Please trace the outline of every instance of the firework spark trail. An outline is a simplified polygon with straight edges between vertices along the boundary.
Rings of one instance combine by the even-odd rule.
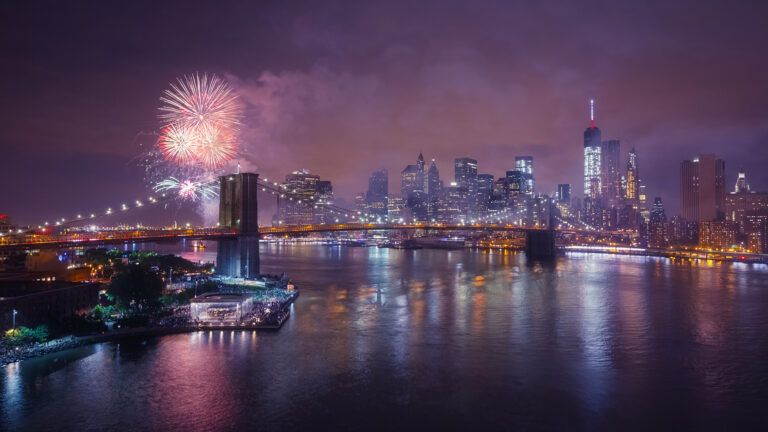
[[[172,162],[184,164],[188,164],[194,161],[197,155],[196,151],[199,146],[199,138],[197,133],[193,128],[172,124],[163,130],[158,141],[158,145],[165,158]]]
[[[217,184],[211,180],[222,174],[226,165],[238,157],[239,126],[242,116],[242,106],[238,97],[229,84],[215,75],[203,74],[192,74],[178,79],[161,97],[160,116],[162,127],[153,149],[143,155],[142,160],[148,182],[155,191],[173,193],[182,201],[202,201],[218,196]]]
[[[165,105],[160,108],[162,120],[167,124],[179,124],[195,127],[205,127],[216,126],[220,128],[234,128],[240,124],[241,114],[241,107],[237,96],[229,85],[215,75],[195,74],[178,79],[178,84],[171,84],[171,89],[165,91],[160,99]]]
[[[157,183],[153,186],[153,190],[158,193],[176,193],[180,198],[193,201],[210,199],[218,197],[218,193],[215,181],[208,181],[208,182],[189,180],[180,180],[174,177],[170,177]]]
[[[172,162],[191,164],[199,162],[211,169],[218,168],[235,157],[237,138],[241,115],[241,106],[237,96],[228,84],[214,75],[194,74],[180,79],[163,93],[160,119],[167,125],[158,143],[165,158]]]
[[[196,158],[208,168],[214,169],[220,166],[234,157],[236,153],[236,146],[232,136],[225,130],[213,127],[204,127],[200,132],[196,149],[197,153]]]

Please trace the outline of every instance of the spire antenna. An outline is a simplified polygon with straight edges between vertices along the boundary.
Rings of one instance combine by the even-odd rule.
[[[595,128],[595,103],[594,99],[590,99],[590,126],[591,128]]]

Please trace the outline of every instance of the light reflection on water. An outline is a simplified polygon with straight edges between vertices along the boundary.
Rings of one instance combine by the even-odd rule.
[[[768,397],[768,286],[766,266],[745,264],[676,262],[662,258],[572,253],[552,263],[527,263],[522,254],[501,252],[377,249],[262,243],[262,270],[271,273],[287,272],[302,290],[289,320],[279,332],[203,332],[152,339],[103,344],[7,366],[2,375],[2,423],[12,429],[187,429],[191,430],[254,429],[394,429],[425,425],[452,429],[524,427],[535,429],[614,429],[628,422],[637,429],[675,428],[680,429],[745,428],[767,418],[763,406]],[[199,262],[215,260],[215,243],[203,250],[182,249],[181,255]],[[179,246],[159,245],[167,253]]]

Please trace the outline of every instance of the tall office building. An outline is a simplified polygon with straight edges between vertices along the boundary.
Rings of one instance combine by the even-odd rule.
[[[291,225],[301,225],[317,223],[327,223],[335,220],[335,216],[324,204],[333,204],[333,193],[331,181],[322,181],[318,175],[311,174],[307,169],[301,169],[286,175],[283,187],[290,196],[280,199],[278,207],[278,220],[284,224]]]
[[[465,157],[464,158],[455,158],[455,181],[459,187],[463,187],[469,190],[476,190],[477,174],[477,160]]]
[[[423,173],[425,172],[425,160],[422,153],[420,152],[417,158],[417,165],[420,171]]]
[[[594,100],[590,100],[590,125],[584,132],[584,196],[593,200],[600,198],[601,186],[601,145],[602,145],[600,129],[595,126],[595,111]]]
[[[219,177],[220,186],[219,227],[236,229],[242,234],[258,235],[258,174],[252,173],[239,173]]]
[[[431,163],[426,175],[426,192],[428,204],[428,218],[433,219],[437,218],[438,205],[441,193],[442,185],[439,175],[439,171],[434,160],[432,158]]]
[[[661,197],[656,197],[650,213],[650,218],[648,226],[648,242],[650,247],[655,248],[662,248],[668,245],[667,221],[662,199]]]
[[[377,216],[384,218],[388,215],[388,173],[386,169],[382,169],[373,172],[369,178],[368,185],[368,189],[365,196],[368,213]]]
[[[634,147],[629,151],[626,169],[626,179],[625,198],[633,202],[639,200],[639,175],[637,157]]]
[[[559,202],[570,205],[571,201],[571,184],[558,184],[557,194],[557,198]]]
[[[736,183],[734,189],[734,193],[746,193],[750,191],[749,185],[746,179],[746,175],[743,169],[741,169],[738,174]]]
[[[740,171],[738,175],[734,190],[725,195],[724,210],[726,220],[733,221],[737,223],[742,233],[747,233],[749,227],[746,221],[748,215],[756,217],[761,215],[768,216],[768,193],[764,192],[751,191],[744,172]]]
[[[686,160],[681,163],[681,216],[687,220],[697,222],[723,219],[724,214],[725,188],[725,162],[711,154],[704,154],[692,160]]]
[[[399,196],[393,195],[388,195],[388,217],[390,221],[404,221],[404,216],[403,212],[405,207],[405,203],[403,199]]]
[[[428,219],[428,203],[426,178],[424,169],[425,163],[423,155],[420,152],[415,165],[407,165],[405,169],[401,172],[401,195],[407,209],[409,210],[410,214],[405,216],[416,220],[423,221]]]
[[[455,159],[455,182],[458,188],[464,190],[459,192],[466,202],[460,207],[467,212],[462,216],[468,216],[469,213],[473,213],[476,207],[477,185],[477,160],[470,158],[464,157]]]
[[[535,185],[533,167],[533,156],[519,156],[515,158],[515,170],[520,171],[522,174],[523,180],[521,192],[527,195],[532,195],[535,191]]]
[[[477,206],[478,212],[483,213],[488,211],[491,200],[494,190],[494,184],[495,180],[493,174],[478,174],[477,183]]]
[[[437,215],[437,221],[444,223],[458,223],[466,220],[466,216],[467,210],[466,206],[467,202],[467,193],[466,189],[460,186],[456,182],[452,182],[448,185],[444,186],[441,192],[440,202]]]
[[[508,199],[514,198],[523,193],[524,189],[524,176],[522,172],[518,170],[509,170],[511,171],[506,171],[504,180],[507,198]]]
[[[600,177],[601,195],[606,208],[614,208],[618,206],[621,196],[620,154],[620,140],[608,140],[601,143],[601,158]]]
[[[318,224],[322,224],[335,222],[338,216],[329,210],[327,205],[333,205],[333,190],[331,181],[325,180],[319,180],[317,184],[316,194],[314,198],[314,203],[318,205],[312,205],[313,213],[313,223]]]
[[[427,194],[431,197],[435,197],[439,196],[441,185],[439,173],[436,163],[432,158],[431,163],[426,175],[426,190]]]
[[[409,196],[419,192],[419,193],[423,192],[421,179],[421,175],[419,170],[418,165],[407,165],[401,173],[401,196],[405,199]]]

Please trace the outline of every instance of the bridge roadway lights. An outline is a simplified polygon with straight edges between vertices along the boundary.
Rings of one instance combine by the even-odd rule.
[[[547,260],[555,258],[555,232],[552,230],[530,230],[526,232],[526,255],[528,259]]]

